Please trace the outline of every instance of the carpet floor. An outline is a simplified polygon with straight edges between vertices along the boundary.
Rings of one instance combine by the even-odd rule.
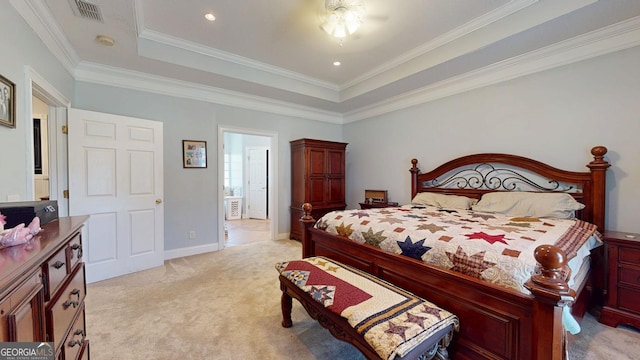
[[[285,330],[281,325],[280,292],[275,262],[301,258],[300,242],[281,240],[234,246],[220,251],[166,261],[163,266],[87,285],[86,310],[87,336],[90,342],[92,360],[162,359],[297,359],[329,359],[360,360],[365,358],[353,346],[335,339],[322,327],[308,316],[300,304],[294,300],[292,313],[293,327]],[[602,325],[588,315],[582,321],[583,332],[569,340],[571,359],[637,359],[640,352],[640,331],[628,328],[612,328]]]

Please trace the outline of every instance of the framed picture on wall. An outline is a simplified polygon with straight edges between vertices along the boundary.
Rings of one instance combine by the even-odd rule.
[[[183,168],[207,168],[206,147],[206,141],[183,140]]]
[[[0,125],[6,126],[12,128],[16,128],[15,119],[15,84],[0,74]]]

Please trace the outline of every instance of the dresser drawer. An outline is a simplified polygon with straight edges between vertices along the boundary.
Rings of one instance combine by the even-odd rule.
[[[74,360],[79,358],[79,355],[84,346],[85,342],[86,334],[85,319],[84,308],[84,304],[82,304],[77,317],[71,328],[71,329],[64,342],[64,346],[65,360]]]
[[[55,296],[54,300],[50,302],[47,308],[47,322],[48,334],[51,334],[52,339],[49,340],[54,342],[54,346],[57,350],[70,327],[73,320],[83,304],[85,296],[85,288],[84,263],[80,266],[76,267],[68,281],[60,291]]]
[[[46,281],[45,286],[45,300],[48,301],[52,298],[65,279],[68,273],[67,265],[66,246],[57,252],[47,261],[43,265],[43,269]]]
[[[8,304],[10,307],[14,307],[24,299],[34,289],[38,287],[42,284],[41,277],[41,271],[37,270],[32,274],[19,286],[11,292],[8,298],[9,302]]]
[[[15,289],[7,297],[0,301],[0,342],[33,341],[40,341],[44,339],[44,324],[40,318],[38,318],[41,312],[40,308],[42,305],[42,286],[40,269],[38,269]]]
[[[620,268],[619,271],[619,279],[618,277],[619,282],[625,284],[634,285],[640,287],[640,268]]]
[[[83,253],[81,239],[81,235],[77,234],[70,242],[68,246],[67,250],[69,254],[69,266],[68,271],[71,272],[74,267],[81,261]]]
[[[626,263],[631,264],[640,265],[640,249],[633,248],[621,246],[620,245],[618,250],[619,256],[619,263]]]
[[[640,314],[640,290],[626,288],[622,287],[618,287],[618,305],[619,309],[624,310],[635,312]]]

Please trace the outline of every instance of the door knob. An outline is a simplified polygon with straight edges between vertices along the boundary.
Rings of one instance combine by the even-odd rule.
[[[161,204],[162,203],[162,199],[156,199],[155,203],[156,201],[156,204]]]

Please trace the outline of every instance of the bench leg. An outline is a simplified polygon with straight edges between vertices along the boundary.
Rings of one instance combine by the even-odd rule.
[[[422,355],[417,359],[421,360],[448,360],[450,359],[447,348],[449,345],[453,337],[453,330],[446,335],[436,344],[428,351]]]
[[[452,329],[451,331],[441,339],[438,343],[438,349],[435,358],[439,360],[448,360],[449,358],[448,350],[447,349],[450,344],[450,343],[453,338],[454,333]]]
[[[282,289],[281,306],[283,318],[282,322],[282,326],[286,328],[292,327],[292,320],[291,316],[292,308],[292,296],[288,295],[285,287],[283,285]]]

